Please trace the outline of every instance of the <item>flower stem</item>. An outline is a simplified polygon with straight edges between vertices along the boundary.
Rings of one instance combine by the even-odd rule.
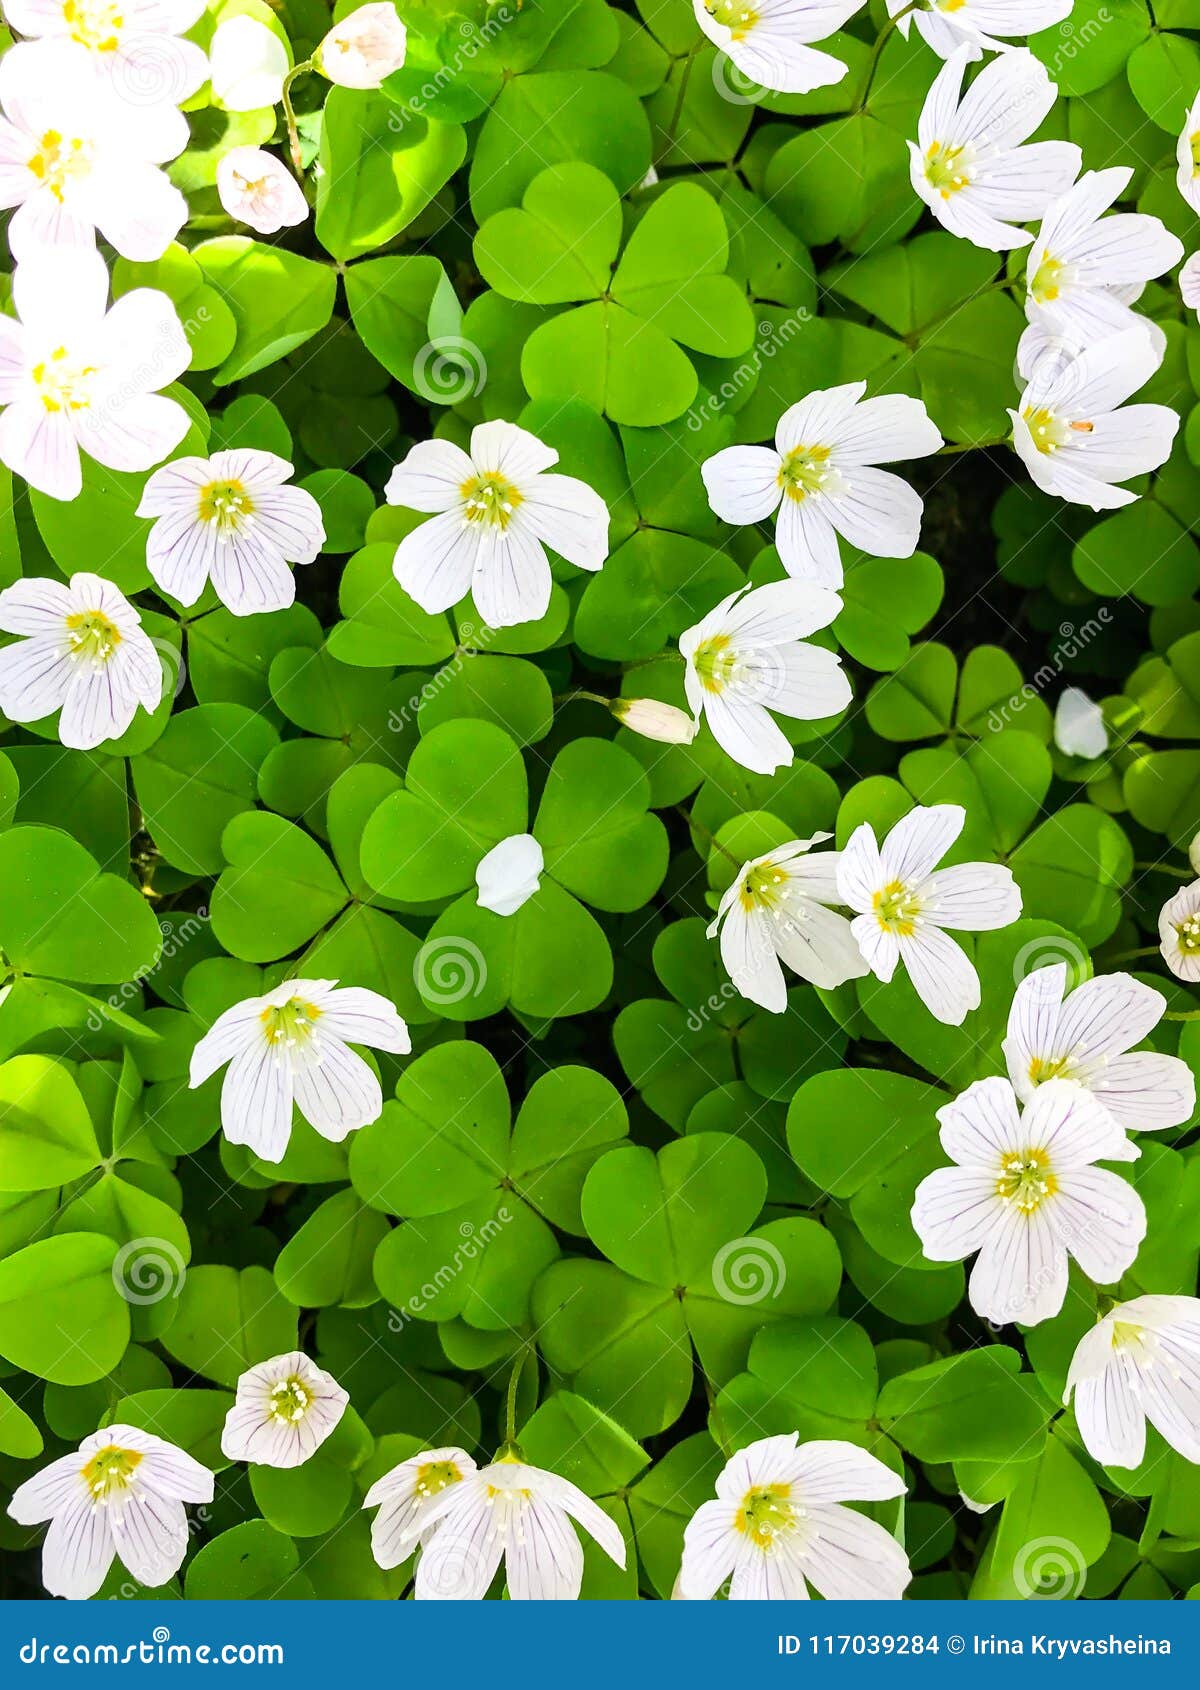
[[[299,136],[295,114],[291,99],[291,86],[298,77],[314,68],[314,60],[308,59],[294,65],[284,78],[282,86],[281,97],[287,128],[290,155],[295,172],[299,177],[302,172],[302,161]]]
[[[721,842],[717,839],[715,835],[681,806],[676,806],[677,811],[687,823],[689,827],[699,834],[706,843],[720,852],[739,869],[743,866],[742,861]]]
[[[1157,956],[1159,952],[1159,946],[1153,945],[1144,947],[1127,950],[1102,959],[1105,965],[1126,962],[1146,957]]]
[[[694,63],[703,41],[698,39],[689,50],[682,69],[675,105],[667,132],[668,152],[675,140]]]
[[[1160,862],[1135,861],[1134,868],[1144,872],[1158,872],[1178,879],[1188,883],[1196,877],[1190,867],[1186,870]]]
[[[903,10],[887,20],[874,43],[867,68],[867,72],[862,94],[853,114],[857,115],[865,111],[883,49],[902,18],[920,8],[920,0],[912,0]]]
[[[1200,1008],[1189,1011],[1166,1011],[1161,1019],[1172,1021],[1180,1021],[1184,1022],[1200,1020]]]
[[[516,1428],[517,1398],[520,1379],[527,1359],[530,1353],[530,1343],[526,1340],[522,1340],[510,1374],[506,1392],[503,1451],[507,1452],[517,1449]]]

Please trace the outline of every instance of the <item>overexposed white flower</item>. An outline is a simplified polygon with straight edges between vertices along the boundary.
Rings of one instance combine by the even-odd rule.
[[[17,319],[0,315],[0,441],[0,460],[40,491],[60,500],[74,499],[82,488],[81,451],[112,470],[143,471],[164,460],[186,435],[190,417],[179,403],[158,393],[188,367],[192,354],[172,302],[161,291],[139,288],[125,294],[106,312],[108,277],[98,252],[74,252],[69,263],[46,256],[19,265],[12,283]]]
[[[1184,304],[1190,309],[1200,311],[1200,251],[1189,256],[1180,271],[1179,278],[1180,293]]]
[[[1050,334],[1070,338],[1084,348],[1108,335],[1131,329],[1140,321],[1131,309],[1130,298],[1138,298],[1146,282],[1175,267],[1183,256],[1183,245],[1155,216],[1126,212],[1104,215],[1128,186],[1134,171],[1124,167],[1088,172],[1048,208],[1027,259],[1025,311],[1030,323],[1040,323]]]
[[[209,50],[211,83],[214,97],[227,111],[239,112],[271,108],[282,99],[283,83],[290,68],[287,51],[279,37],[263,23],[246,15],[235,15],[217,24]]]
[[[693,0],[695,16],[706,37],[726,54],[738,72],[760,86],[780,93],[805,93],[840,82],[848,69],[843,61],[810,45],[836,33],[862,6],[866,0]]]
[[[842,902],[858,913],[851,927],[871,971],[884,983],[891,980],[898,964],[902,962],[917,993],[936,1019],[957,1026],[980,1002],[980,982],[972,961],[945,930],[982,931],[1004,928],[1020,916],[1021,894],[1008,867],[989,863],[967,863],[939,869],[938,864],[962,831],[966,812],[958,805],[918,806],[893,827],[880,847],[870,823],[860,824],[839,856],[837,880]]]
[[[256,146],[238,146],[223,154],[217,164],[216,183],[221,205],[229,216],[264,235],[303,223],[309,215],[309,206],[296,179],[277,157]]]
[[[1200,93],[1198,91],[1188,112],[1178,138],[1176,151],[1177,163],[1176,183],[1180,193],[1194,211],[1200,211]]]
[[[1055,712],[1053,733],[1056,746],[1066,755],[1095,760],[1108,750],[1109,738],[1102,708],[1081,689],[1067,686],[1060,696]]]
[[[1125,1131],[1157,1131],[1180,1126],[1191,1120],[1196,1100],[1195,1080],[1186,1061],[1153,1051],[1134,1052],[1132,1048],[1148,1037],[1166,1010],[1166,1000],[1159,991],[1124,973],[1103,975],[1084,982],[1066,995],[1067,967],[1061,961],[1035,970],[1023,979],[1014,994],[1003,1047],[1010,1079],[1019,1098],[1026,1102],[1050,1079],[1069,1079],[1088,1091]]]
[[[690,744],[698,731],[691,716],[677,707],[654,699],[621,697],[613,700],[610,708],[613,714],[623,726],[643,737],[667,744]]]
[[[363,1508],[379,1508],[371,1524],[372,1553],[380,1568],[390,1569],[400,1565],[422,1539],[425,1512],[436,1497],[477,1470],[475,1460],[456,1445],[423,1451],[399,1463],[369,1488],[363,1502]]]
[[[818,720],[837,714],[851,701],[851,688],[837,654],[802,638],[829,625],[843,609],[839,595],[806,582],[789,580],[732,593],[678,640],[686,664],[685,692],[696,723],[705,718],[718,744],[737,764],[765,775],[792,763],[795,751],[769,712],[804,720]]]
[[[149,1433],[124,1424],[113,1424],[88,1435],[74,1452],[60,1457],[16,1488],[8,1507],[10,1517],[24,1526],[50,1522],[42,1550],[42,1580],[49,1595],[83,1600],[96,1595],[116,1557],[136,1581],[149,1588],[161,1587],[180,1569],[190,1541],[184,1503],[211,1503],[214,1493],[214,1474],[176,1446]]]
[[[162,467],[147,480],[136,514],[155,519],[146,547],[147,566],[158,587],[185,607],[196,603],[210,578],[221,602],[236,615],[243,616],[284,609],[295,601],[295,580],[289,563],[309,564],[318,556],[326,535],[317,499],[303,489],[288,484],[294,466],[271,452],[239,447],[202,457],[180,458]]]
[[[445,439],[417,443],[390,475],[386,490],[388,503],[435,515],[400,541],[393,568],[402,587],[422,609],[432,613],[447,610],[472,592],[478,612],[490,627],[500,628],[542,618],[549,605],[552,581],[546,546],[583,570],[599,571],[608,556],[608,512],[604,500],[580,479],[548,474],[559,455],[526,430],[504,421],[489,421],[472,429],[469,453]]]
[[[780,963],[786,963],[796,974],[820,988],[831,989],[869,972],[847,918],[830,907],[842,902],[836,879],[838,852],[810,853],[811,847],[833,837],[821,832],[809,839],[791,841],[744,865],[720,900],[717,915],[706,931],[711,939],[719,932],[721,955],[726,970],[741,996],[779,1014],[787,1008],[787,981]]]
[[[1043,65],[1024,49],[1003,53],[983,67],[965,94],[960,89],[973,48],[965,43],[949,58],[933,82],[920,115],[917,144],[909,142],[911,179],[914,189],[949,231],[986,250],[999,251],[1028,244],[1032,236],[1015,226],[1042,217],[1048,205],[1072,184],[1081,164],[1081,150],[1073,143],[1050,141],[1025,144],[1050,111],[1057,91]]]
[[[479,906],[502,916],[509,916],[517,912],[539,889],[544,860],[543,848],[532,834],[511,835],[493,847],[481,860],[476,868],[477,900]]]
[[[351,89],[378,89],[386,77],[404,65],[406,54],[406,30],[390,0],[361,6],[335,23],[322,40],[313,56],[317,69],[332,82]]]
[[[910,0],[887,0],[887,8],[905,40],[913,23],[926,43],[943,59],[948,59],[961,47],[967,46],[971,61],[981,58],[984,50],[1007,51],[1013,39],[1022,39],[1062,22],[1069,16],[1075,0],[926,0],[914,11],[905,11]]]
[[[972,1307],[984,1320],[1034,1325],[1059,1313],[1066,1293],[1070,1256],[1097,1285],[1115,1284],[1132,1264],[1147,1228],[1144,1204],[1130,1183],[1095,1162],[1135,1160],[1139,1154],[1111,1113],[1079,1085],[1057,1078],[1043,1083],[1022,1112],[1010,1081],[994,1077],[978,1081],[937,1112],[942,1146],[955,1165],[931,1173],[918,1185],[910,1217],[929,1261],[957,1261],[978,1252],[967,1286]]]
[[[727,522],[743,526],[777,515],[776,545],[787,574],[837,590],[844,581],[837,535],[863,551],[879,557],[910,557],[918,542],[924,502],[903,479],[873,466],[921,457],[937,451],[944,442],[921,401],[898,394],[864,399],[865,381],[812,393],[785,411],[776,429],[775,446],[733,446],[720,451],[701,466],[710,507]]]
[[[904,1549],[884,1527],[844,1504],[853,1501],[887,1500],[905,1494],[904,1479],[860,1447],[842,1440],[819,1440],[800,1444],[795,1432],[761,1439],[740,1450],[726,1464],[716,1481],[716,1500],[702,1504],[685,1529],[678,1589],[684,1599],[710,1599],[728,1579],[730,1600],[807,1599],[810,1584],[827,1600],[899,1600],[912,1575]]]
[[[1149,1294],[1115,1306],[1080,1340],[1071,1362],[1064,1399],[1069,1404],[1073,1393],[1076,1420],[1082,1440],[1093,1459],[1105,1466],[1138,1467],[1144,1458],[1147,1420],[1186,1461],[1200,1465],[1200,1301],[1190,1296]]]
[[[87,50],[98,73],[108,80],[117,95],[132,106],[142,108],[157,104],[177,106],[197,91],[209,76],[208,57],[199,45],[181,37],[204,14],[203,0],[5,0],[4,14],[10,26],[22,36],[35,39],[66,39]]]
[[[1189,983],[1200,983],[1200,879],[1184,887],[1163,906],[1159,919],[1160,952],[1170,971],[1177,977]]]
[[[1162,355],[1144,329],[1138,327],[1106,337],[1057,370],[1038,367],[1011,415],[1014,446],[1037,486],[1046,492],[1097,511],[1132,504],[1138,495],[1116,484],[1156,469],[1169,457],[1180,419],[1174,410],[1159,404],[1124,404],[1157,371]]]
[[[61,709],[59,736],[63,746],[87,751],[126,732],[139,707],[152,713],[161,701],[165,677],[158,651],[143,629],[137,609],[109,582],[92,574],[76,573],[67,584],[51,578],[27,577],[0,591],[0,630],[20,636],[0,651],[0,708],[12,722],[36,722]]]
[[[228,1062],[221,1098],[222,1129],[230,1142],[247,1144],[262,1161],[280,1162],[291,1136],[293,1104],[322,1137],[339,1143],[352,1131],[377,1119],[382,1109],[382,1092],[376,1073],[349,1047],[361,1045],[404,1055],[412,1048],[406,1026],[388,998],[358,987],[337,988],[337,981],[292,979],[260,997],[245,1000],[222,1013],[192,1051],[189,1082],[193,1089]]]
[[[579,1523],[621,1569],[626,1565],[626,1545],[618,1527],[591,1498],[569,1481],[506,1454],[487,1467],[469,1473],[431,1499],[411,1524],[405,1538],[411,1548],[419,1536],[426,1542],[416,1569],[416,1599],[480,1599],[485,1595],[503,1558],[510,1600],[573,1600],[579,1597],[583,1571],[583,1551],[572,1521]]]
[[[337,1427],[350,1400],[347,1392],[326,1372],[317,1366],[303,1351],[280,1354],[243,1372],[238,1379],[234,1405],[228,1410],[222,1430],[221,1449],[227,1459],[277,1468],[293,1468],[304,1464]]]
[[[187,201],[158,166],[175,157],[188,143],[188,124],[172,106],[130,106],[94,70],[88,51],[67,39],[12,46],[0,59],[0,208],[16,208],[8,230],[11,253],[19,262],[44,249],[91,249],[98,230],[123,257],[141,262],[159,259],[188,218]]]

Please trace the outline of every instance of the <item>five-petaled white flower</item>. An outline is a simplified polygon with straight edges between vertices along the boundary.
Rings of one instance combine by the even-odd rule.
[[[584,570],[599,571],[608,556],[608,510],[600,496],[578,478],[547,474],[559,455],[526,430],[504,421],[490,421],[472,429],[469,453],[445,439],[418,443],[392,472],[386,488],[387,502],[435,515],[400,541],[393,568],[400,584],[421,608],[431,613],[447,610],[472,592],[478,612],[490,627],[501,628],[541,618],[549,607],[552,579],[545,546]]]
[[[163,666],[155,646],[142,628],[139,613],[114,586],[99,576],[77,572],[67,584],[50,578],[28,577],[0,592],[0,629],[20,637],[0,651],[0,709],[14,722],[36,722],[61,709],[58,734],[64,746],[85,751],[125,733],[140,706],[152,713],[161,701],[164,684]]]
[[[94,248],[97,229],[124,257],[141,262],[159,258],[188,218],[187,200],[157,166],[175,157],[188,142],[188,124],[174,107],[164,105],[130,106],[96,72],[85,49],[65,39],[17,45],[0,59],[0,207],[16,208],[8,231],[12,253],[19,262],[43,249]],[[61,253],[57,261],[67,269],[70,261]]]
[[[755,772],[769,774],[793,761],[794,749],[769,713],[773,711],[801,720],[818,720],[838,714],[853,696],[838,655],[801,638],[829,625],[843,609],[839,595],[805,582],[788,580],[730,594],[678,640],[686,664],[685,692],[696,723],[704,716],[719,746],[737,763]]]
[[[325,34],[314,55],[315,66],[329,80],[344,87],[363,90],[379,88],[386,77],[404,65],[406,54],[406,30],[390,0],[374,0],[343,17]]]
[[[203,0],[5,0],[4,13],[8,24],[22,36],[37,39],[66,39],[87,50],[98,73],[109,81],[115,93],[132,106],[143,108],[157,104],[177,106],[192,95],[209,77],[208,57],[199,45],[182,37],[204,13]]]
[[[353,1043],[404,1055],[412,1049],[407,1027],[389,1000],[362,987],[337,988],[337,981],[291,979],[261,997],[245,1000],[221,1014],[192,1052],[189,1080],[193,1089],[229,1062],[221,1093],[222,1129],[231,1143],[244,1143],[265,1162],[281,1161],[291,1136],[293,1103],[320,1135],[335,1143],[380,1116],[383,1096],[377,1074],[350,1047]]]
[[[1014,445],[1036,485],[1043,491],[1096,510],[1117,508],[1134,502],[1138,495],[1116,484],[1158,468],[1169,457],[1180,419],[1174,410],[1159,404],[1125,405],[1124,401],[1148,381],[1160,365],[1162,354],[1144,328],[1139,326],[1100,340],[1060,367],[1037,368],[1011,416]]]
[[[777,513],[776,542],[781,562],[790,575],[836,589],[844,582],[837,535],[863,551],[879,557],[910,557],[917,545],[924,502],[903,479],[873,466],[935,453],[944,442],[920,400],[894,394],[864,400],[865,381],[811,393],[784,413],[776,429],[775,446],[731,446],[701,465],[710,506],[724,520],[737,525],[752,524]]]
[[[1160,952],[1169,969],[1176,977],[1189,983],[1200,983],[1200,880],[1195,880],[1172,896],[1162,908],[1159,919]]]
[[[695,16],[706,37],[726,54],[737,71],[757,85],[781,93],[805,93],[840,82],[848,69],[843,61],[810,45],[836,33],[862,6],[865,0],[693,0]]]
[[[791,841],[744,865],[720,900],[717,915],[706,931],[711,939],[719,932],[721,955],[726,971],[742,996],[777,1014],[787,1008],[787,981],[780,963],[785,962],[797,975],[819,987],[831,989],[869,972],[847,918],[829,907],[842,902],[836,879],[838,852],[809,853],[812,846],[833,837],[820,832],[809,839]]]
[[[42,1553],[43,1582],[49,1594],[72,1599],[89,1599],[100,1589],[115,1557],[141,1585],[154,1589],[165,1584],[181,1567],[190,1541],[184,1503],[210,1503],[214,1494],[214,1474],[179,1448],[145,1431],[115,1423],[87,1436],[76,1451],[58,1458],[15,1489],[7,1513],[22,1526],[50,1522]]]
[[[992,863],[965,863],[939,869],[938,864],[962,831],[966,812],[955,804],[917,807],[895,825],[880,847],[870,823],[861,823],[838,858],[837,880],[842,902],[858,913],[851,928],[870,969],[883,982],[891,981],[898,962],[902,962],[918,995],[937,1020],[958,1026],[980,1002],[980,982],[972,961],[945,930],[984,931],[1005,927],[1019,917],[1022,897],[1009,868]]]
[[[1130,167],[1087,172],[1048,209],[1027,259],[1025,311],[1030,323],[1040,324],[1049,333],[1085,347],[1111,334],[1123,332],[1140,323],[1131,308],[1146,282],[1175,267],[1183,256],[1183,244],[1154,216],[1135,213],[1105,214],[1134,176]]]
[[[209,50],[212,89],[215,100],[228,111],[239,112],[256,110],[274,106],[282,97],[284,80],[289,70],[288,54],[280,37],[259,19],[236,13],[217,24]]]
[[[1070,1256],[1096,1284],[1115,1284],[1131,1265],[1146,1231],[1146,1209],[1131,1184],[1095,1162],[1135,1160],[1139,1154],[1111,1113],[1079,1085],[1058,1078],[1044,1082],[1022,1112],[1010,1082],[994,1077],[978,1081],[938,1112],[942,1147],[956,1165],[930,1173],[917,1187],[910,1218],[930,1261],[956,1261],[978,1252],[968,1286],[971,1305],[982,1318],[998,1323],[1036,1324],[1060,1312],[1066,1292]]]
[[[598,1504],[570,1482],[507,1453],[487,1467],[468,1473],[430,1499],[411,1523],[403,1540],[393,1540],[396,1550],[406,1541],[410,1549],[419,1538],[425,1543],[416,1571],[415,1594],[418,1599],[480,1599],[485,1595],[503,1558],[509,1597],[516,1600],[573,1600],[579,1597],[583,1572],[583,1550],[571,1520],[579,1523],[620,1568],[626,1567],[626,1548],[620,1529]]]
[[[362,1504],[364,1508],[379,1508],[371,1527],[372,1551],[377,1564],[384,1569],[395,1568],[407,1558],[424,1536],[431,1535],[436,1526],[424,1532],[424,1518],[432,1501],[449,1487],[458,1483],[477,1470],[475,1460],[455,1445],[423,1451],[399,1463],[369,1488]]]
[[[149,571],[162,591],[186,607],[196,603],[210,578],[221,602],[236,615],[243,616],[283,609],[295,601],[295,580],[289,563],[309,564],[318,556],[325,537],[320,505],[308,491],[287,484],[294,466],[272,453],[245,447],[201,457],[181,458],[163,466],[147,480],[136,514],[156,519],[147,541],[146,558]]]
[[[304,1464],[337,1427],[350,1400],[347,1392],[326,1372],[319,1368],[304,1352],[294,1351],[273,1357],[248,1369],[238,1378],[235,1401],[225,1417],[221,1439],[222,1453],[230,1460],[278,1468],[293,1468]]]
[[[1074,687],[1066,687],[1060,696],[1055,713],[1053,730],[1055,746],[1066,755],[1094,760],[1104,755],[1108,748],[1109,738],[1102,708],[1084,690]]]
[[[229,216],[264,235],[303,223],[308,217],[309,207],[300,186],[285,165],[273,155],[258,147],[246,145],[232,148],[221,156],[217,166],[216,183],[221,205]]]
[[[480,907],[506,917],[516,913],[538,890],[544,866],[544,851],[534,835],[524,833],[507,837],[485,854],[476,868],[477,902]]]
[[[1077,1345],[1069,1370],[1064,1401],[1069,1403],[1073,1393],[1076,1420],[1082,1440],[1093,1459],[1105,1466],[1137,1467],[1144,1458],[1147,1420],[1189,1462],[1200,1465],[1200,1301],[1190,1296],[1149,1294],[1113,1307]]]
[[[1020,1100],[1029,1101],[1040,1085],[1052,1079],[1069,1079],[1088,1091],[1125,1131],[1160,1131],[1189,1122],[1195,1108],[1196,1088],[1191,1069],[1182,1059],[1152,1051],[1132,1051],[1156,1027],[1167,1005],[1159,991],[1122,972],[1089,979],[1065,996],[1067,965],[1061,962],[1038,968],[1023,979],[1014,995],[1003,1045],[1009,1076]]]
[[[906,10],[911,0],[887,0],[888,11],[906,40],[913,23],[926,43],[944,60],[966,45],[970,61],[978,60],[985,50],[1008,51],[1012,38],[1024,38],[1064,21],[1070,14],[1075,0],[924,0],[915,11]]]
[[[74,252],[69,263],[43,255],[18,266],[12,284],[18,320],[0,315],[0,425],[0,460],[40,491],[60,500],[74,499],[82,489],[81,451],[115,471],[145,471],[166,458],[188,432],[189,415],[180,404],[158,392],[189,367],[191,352],[175,309],[164,293],[144,288],[125,293],[106,313],[108,277],[99,253]]]
[[[899,1599],[912,1576],[904,1549],[884,1527],[845,1505],[849,1501],[887,1500],[905,1494],[904,1479],[860,1447],[842,1440],[819,1440],[801,1444],[794,1433],[764,1438],[740,1450],[729,1460],[716,1480],[717,1500],[702,1504],[686,1528],[678,1588],[685,1599],[710,1599],[728,1579],[730,1600],[805,1599],[811,1585],[828,1600]]]
[[[1177,174],[1176,179],[1178,190],[1194,211],[1200,211],[1200,91],[1195,97],[1184,121],[1177,143]]]
[[[964,96],[959,92],[973,49],[965,43],[949,58],[933,82],[919,117],[918,143],[909,143],[911,181],[917,193],[949,231],[987,250],[1000,251],[1028,244],[1031,235],[1015,226],[1042,216],[1048,205],[1072,184],[1081,164],[1081,150],[1071,142],[1047,141],[1023,145],[1051,110],[1057,91],[1044,67],[1024,48],[1001,54],[981,70]]]

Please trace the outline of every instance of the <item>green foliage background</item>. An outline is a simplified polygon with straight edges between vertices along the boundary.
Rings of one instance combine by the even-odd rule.
[[[151,592],[138,478],[86,466],[84,494],[70,505],[2,488],[2,577],[96,569],[133,596],[179,678],[178,695],[96,754],[63,750],[48,731],[9,729],[0,756],[0,1369],[0,1486],[6,1490],[110,1417],[152,1428],[220,1471],[175,1595],[397,1596],[410,1576],[374,1566],[360,1497],[376,1476],[425,1444],[495,1445],[503,1386],[519,1343],[537,1337],[541,1406],[524,1375],[523,1448],[598,1497],[629,1535],[625,1574],[589,1546],[585,1597],[670,1596],[686,1518],[708,1496],[725,1449],[775,1431],[854,1439],[909,1476],[902,1523],[919,1597],[1013,1596],[1025,1545],[1065,1538],[1086,1567],[1085,1596],[1171,1597],[1200,1581],[1200,1474],[1152,1435],[1141,1470],[1104,1472],[1084,1452],[1061,1398],[1071,1349],[1095,1316],[1095,1291],[1075,1275],[1064,1313],[1030,1333],[987,1330],[968,1309],[961,1267],[925,1263],[907,1216],[916,1183],[942,1160],[933,1110],[973,1079],[993,1072],[1015,979],[1064,955],[1077,974],[1149,941],[1200,820],[1199,334],[1166,284],[1143,296],[1169,347],[1147,397],[1185,414],[1175,454],[1132,509],[1095,518],[1036,493],[1004,446],[1021,316],[999,260],[931,227],[909,185],[906,146],[937,61],[865,10],[831,46],[851,65],[843,84],[803,98],[739,90],[697,29],[689,0],[401,0],[410,60],[378,94],[298,83],[299,123],[316,219],[272,243],[228,233],[212,184],[221,151],[276,135],[275,112],[227,116],[196,97],[193,146],[170,170],[194,208],[185,241],[152,266],[115,263],[115,290],[151,283],[175,300],[193,345],[188,451],[245,444],[288,455],[323,508],[329,543],[288,611],[239,621],[208,596],[185,614]],[[691,748],[641,741],[578,691],[683,700],[674,639],[736,585],[781,573],[765,531],[731,531],[709,512],[697,466],[725,444],[768,438],[782,409],[813,389],[857,379],[920,396],[956,453],[915,466],[927,506],[921,553],[904,564],[850,556],[837,640],[854,678],[856,701],[838,722],[788,725],[798,757],[771,779],[746,774],[703,733]],[[890,824],[915,803],[947,800],[969,813],[954,859],[1007,861],[1023,890],[1023,920],[974,944],[984,1002],[961,1030],[935,1024],[903,979],[822,993],[798,983],[778,1018],[736,996],[703,927],[738,862],[792,837]],[[393,581],[390,558],[414,518],[381,502],[387,472],[412,442],[496,417],[522,422],[609,501],[613,556],[594,578],[562,565],[544,621],[495,633],[473,613],[423,614]],[[218,1135],[219,1077],[188,1091],[190,1050],[222,1009],[291,975],[334,977],[386,993],[413,1027],[413,1058],[382,1058],[384,1116],[338,1147],[298,1123],[284,1164],[269,1167]],[[1174,139],[1200,75],[1196,0],[1078,0],[1072,20],[1032,42],[1062,91],[1044,132],[1080,142],[1087,167],[1133,166],[1132,200],[1195,244],[1194,218],[1174,189]],[[295,1472],[224,1467],[218,1435],[239,1372],[299,1341],[351,1391],[352,1408],[328,1445]],[[1121,1293],[1194,1291],[1200,1234],[1200,1163],[1188,1129],[1143,1142],[1133,1173],[1151,1226]],[[509,921],[475,906],[474,866],[494,842],[530,826],[546,852],[542,890]],[[1050,708],[1072,680],[1105,697],[1114,748],[1087,765],[1052,748]],[[226,0],[284,33],[298,62],[329,25],[322,0]],[[33,1535],[0,1517],[7,1596],[38,1590]],[[1200,1024],[1174,1022],[1155,1037],[1200,1068]],[[117,1565],[105,1594],[141,1595]],[[1152,972],[1178,1011],[1188,992]]]

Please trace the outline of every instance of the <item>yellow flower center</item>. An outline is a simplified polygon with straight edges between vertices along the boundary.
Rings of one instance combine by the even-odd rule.
[[[1182,922],[1176,924],[1177,943],[1180,951],[1187,955],[1200,954],[1200,911],[1189,916]]]
[[[467,521],[503,530],[507,529],[517,509],[523,501],[523,496],[514,484],[495,471],[479,473],[461,485]]]
[[[303,1420],[312,1402],[312,1393],[296,1375],[291,1375],[272,1388],[269,1401],[269,1412],[274,1419],[285,1424],[293,1425]]]
[[[953,146],[935,141],[926,150],[924,171],[927,182],[945,198],[967,186],[971,180],[966,146]]]
[[[914,931],[921,905],[914,891],[901,881],[895,880],[873,894],[873,909],[881,929],[900,937],[910,937]]]
[[[122,639],[121,632],[109,618],[99,611],[87,611],[70,614],[65,620],[73,656],[99,667],[107,663],[113,656]]]
[[[1070,1058],[1065,1056],[1057,1059],[1032,1058],[1029,1064],[1028,1075],[1030,1082],[1036,1086],[1053,1079],[1067,1077],[1070,1069]]]
[[[932,9],[947,13],[954,13],[962,9],[966,3],[966,0],[932,0]]]
[[[72,182],[86,177],[92,168],[92,147],[85,138],[78,136],[65,136],[58,130],[47,130],[42,135],[37,149],[27,161],[28,168],[42,186],[47,188],[61,204]]]
[[[32,367],[31,376],[45,410],[52,414],[64,411],[79,411],[88,409],[91,402],[91,379],[97,372],[95,366],[74,362],[66,347],[59,346],[47,358]]]
[[[788,452],[782,460],[777,479],[786,496],[798,502],[803,501],[808,495],[820,492],[833,473],[829,466],[830,448],[822,446],[800,446]]]
[[[730,30],[735,41],[744,40],[750,31],[759,20],[759,13],[744,0],[705,0],[705,8],[714,21]]]
[[[462,1479],[462,1474],[456,1463],[449,1461],[422,1464],[417,1470],[414,1489],[417,1495],[423,1498],[430,1498]]]
[[[754,867],[744,876],[739,891],[739,899],[744,909],[750,911],[757,905],[771,907],[779,901],[782,892],[786,890],[789,878],[785,870],[770,862],[765,862]]]
[[[198,494],[198,516],[201,521],[215,525],[219,539],[224,539],[236,534],[253,519],[255,506],[243,483],[236,479],[213,480],[200,487]]]
[[[1043,258],[1030,284],[1030,293],[1038,303],[1043,304],[1054,300],[1058,297],[1065,267],[1062,262],[1047,254]]]
[[[293,1047],[307,1043],[312,1037],[315,1024],[323,1012],[316,1005],[294,996],[281,1006],[270,1006],[262,1011],[261,1020],[267,1042],[274,1047]]]
[[[1044,455],[1050,455],[1070,441],[1072,434],[1087,435],[1094,431],[1091,421],[1067,421],[1046,407],[1026,407],[1022,414],[1028,426],[1035,448]]]
[[[1192,163],[1192,172],[1193,178],[1200,175],[1200,130],[1190,136],[1189,141]]]
[[[792,1488],[788,1483],[778,1482],[754,1487],[745,1494],[735,1516],[735,1527],[763,1551],[770,1551],[779,1536],[791,1532],[803,1515],[803,1510],[790,1500]]]
[[[1005,1201],[1013,1203],[1021,1213],[1031,1214],[1058,1189],[1056,1179],[1051,1170],[1048,1155],[1042,1150],[1027,1149],[1022,1151],[1005,1153],[1001,1158],[1001,1170],[996,1185],[996,1194]]]
[[[109,1444],[96,1452],[81,1469],[82,1476],[94,1498],[100,1501],[106,1500],[112,1492],[126,1489],[143,1457],[141,1452]]]
[[[1114,1352],[1132,1352],[1139,1363],[1144,1366],[1154,1361],[1158,1345],[1157,1335],[1148,1329],[1133,1322],[1115,1321],[1112,1326],[1111,1341]]]
[[[717,635],[701,642],[696,649],[692,659],[695,672],[705,690],[719,695],[733,680],[736,669],[736,657],[729,635]]]
[[[70,0],[64,0],[62,11],[71,39],[92,51],[111,52],[117,49],[121,32],[125,25],[122,8],[111,0]]]

